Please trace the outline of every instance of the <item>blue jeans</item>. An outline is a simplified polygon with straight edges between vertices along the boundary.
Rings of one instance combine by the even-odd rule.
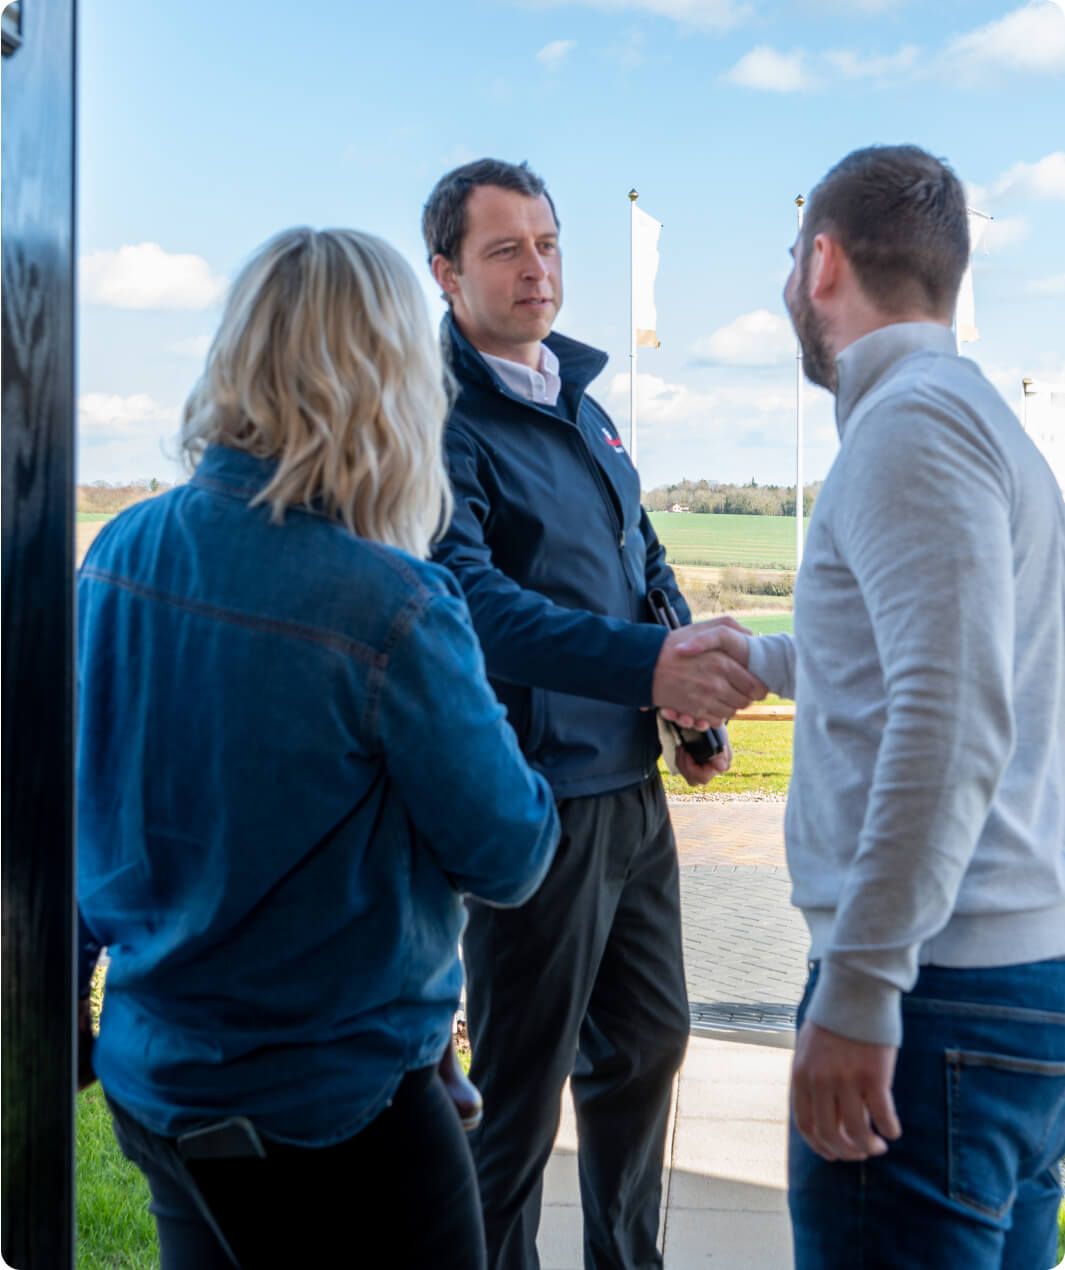
[[[1057,1265],[1057,1217],[1062,1191],[1057,1165],[1065,1151],[1065,959],[991,969],[923,967],[913,991],[903,997],[904,1036],[892,1089],[904,1134],[883,1156],[858,1163],[824,1161],[805,1144],[792,1122],[789,1138],[789,1199],[797,1270],[1048,1270]],[[814,962],[797,1018],[800,1027],[818,975]]]

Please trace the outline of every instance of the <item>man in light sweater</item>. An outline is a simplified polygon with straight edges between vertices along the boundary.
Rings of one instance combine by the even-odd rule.
[[[800,1012],[793,1076],[789,1181],[797,1270],[1001,1270],[1046,1270],[1055,1263],[1060,1184],[1055,1164],[1065,1151],[1065,505],[1047,464],[975,364],[958,356],[950,322],[969,250],[964,193],[952,170],[914,146],[857,150],[829,172],[810,198],[784,295],[802,346],[806,376],[835,394],[840,450],[815,507],[795,595],[795,634],[750,639],[749,669],[773,690],[796,699],[794,764],[785,831],[794,896],[810,927],[812,968]]]

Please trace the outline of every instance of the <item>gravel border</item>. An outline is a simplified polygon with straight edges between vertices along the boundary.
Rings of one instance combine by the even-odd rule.
[[[787,803],[787,794],[761,791],[723,792],[718,793],[693,791],[690,793],[677,794],[673,793],[667,794],[667,802],[675,803]]]

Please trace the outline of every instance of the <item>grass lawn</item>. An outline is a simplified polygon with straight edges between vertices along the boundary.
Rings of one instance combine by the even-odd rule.
[[[740,566],[751,568],[795,569],[795,520],[789,517],[747,515],[652,512],[649,517],[660,540],[666,547],[669,563],[673,565]]]
[[[791,772],[791,762],[793,723],[780,721],[730,723],[729,736],[735,754],[730,771],[716,778],[709,788],[715,793],[767,792],[781,795],[786,793]],[[689,794],[693,792],[682,777],[668,774],[661,768],[667,794]],[[767,704],[779,703],[781,698],[771,695],[765,699]]]
[[[99,1083],[78,1094],[76,1126],[77,1198],[77,1270],[156,1270],[159,1264],[155,1224],[148,1210],[149,1192],[144,1176],[121,1155],[112,1132],[110,1115]]]
[[[77,522],[81,523],[96,522],[104,522],[114,518],[115,513],[105,512],[87,512],[77,511],[76,516]]]
[[[758,634],[769,634],[793,631],[793,614],[788,612],[761,614],[746,614],[736,618],[741,624]]]

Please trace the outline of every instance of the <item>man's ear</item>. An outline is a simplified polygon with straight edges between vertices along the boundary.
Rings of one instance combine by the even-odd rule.
[[[808,294],[811,299],[824,299],[838,286],[845,261],[841,246],[837,240],[825,233],[819,233],[814,238],[806,271]]]
[[[447,296],[454,296],[459,290],[457,279],[458,272],[452,262],[438,252],[431,260],[431,270],[435,280]]]

